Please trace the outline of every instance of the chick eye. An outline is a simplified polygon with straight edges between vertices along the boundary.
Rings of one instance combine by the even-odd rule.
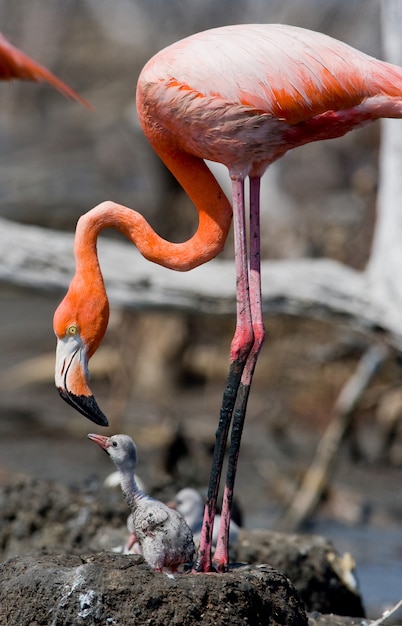
[[[72,336],[76,335],[78,332],[78,326],[75,324],[71,324],[67,329],[66,334]]]
[[[117,445],[118,445],[116,441],[113,441],[112,444],[113,447],[117,447]]]

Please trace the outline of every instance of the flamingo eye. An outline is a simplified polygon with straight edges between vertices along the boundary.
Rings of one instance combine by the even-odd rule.
[[[75,324],[71,324],[67,329],[66,334],[72,336],[76,335],[78,332],[78,326]]]
[[[118,445],[116,441],[113,441],[112,444],[113,447],[117,447],[117,445]]]

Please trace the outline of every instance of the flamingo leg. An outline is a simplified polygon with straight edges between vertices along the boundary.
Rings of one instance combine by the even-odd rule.
[[[213,561],[219,571],[227,571],[229,560],[229,531],[235,479],[240,446],[250,389],[256,364],[265,336],[262,308],[260,258],[260,178],[254,177],[250,179],[250,261],[249,284],[250,307],[254,341],[246,362],[239,387],[234,412],[228,460],[228,466],[221,513],[221,521],[218,539]]]
[[[220,480],[230,425],[239,390],[249,354],[252,349],[254,341],[254,334],[252,324],[248,271],[246,225],[244,201],[244,179],[232,178],[232,184],[236,279],[237,313],[236,330],[231,344],[230,357],[230,366],[226,386],[224,391],[219,423],[216,433],[216,439],[207,498],[204,515],[195,570],[199,572],[208,572],[213,570],[211,558],[212,536]]]

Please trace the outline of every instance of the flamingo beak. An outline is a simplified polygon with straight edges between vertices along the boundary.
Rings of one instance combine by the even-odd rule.
[[[97,443],[103,450],[107,451],[108,447],[112,446],[112,442],[110,437],[106,437],[101,435],[95,434],[88,434],[88,438],[93,441]]]
[[[74,335],[69,335],[58,339],[56,351],[55,382],[57,388],[62,398],[79,412],[93,422],[100,426],[108,426],[108,421],[106,417],[100,409],[89,387],[88,382],[89,377],[87,351],[78,333]]]

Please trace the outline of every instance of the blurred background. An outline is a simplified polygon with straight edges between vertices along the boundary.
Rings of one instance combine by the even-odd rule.
[[[79,215],[108,198],[142,212],[160,234],[175,241],[187,238],[196,224],[196,211],[148,145],[137,122],[135,106],[136,79],[144,63],[163,46],[200,30],[231,23],[264,22],[289,23],[325,32],[375,56],[382,57],[379,3],[375,0],[220,0],[115,0],[0,0],[0,30],[16,45],[51,70],[93,104],[93,113],[67,100],[49,86],[14,82],[0,85],[0,215],[18,222],[73,232]],[[92,364],[93,391],[111,423],[111,432],[127,432],[137,442],[140,458],[138,471],[149,490],[169,490],[189,484],[203,488],[206,484],[235,317],[158,311],[113,311],[108,333]],[[239,464],[236,493],[246,527],[271,528],[285,508],[332,417],[337,396],[369,344],[367,338],[337,324],[287,317],[266,317],[267,339],[255,375]],[[401,402],[398,392],[400,366],[397,355],[390,355],[362,398],[354,414],[350,436],[338,454],[336,467],[324,499],[309,521],[308,529],[333,539],[338,550],[350,550],[356,559],[366,606],[380,607],[399,599],[402,549],[400,477],[402,458],[402,442],[399,424]],[[55,342],[51,317],[63,293],[42,293],[0,284],[0,470],[3,481],[14,471],[76,484],[93,476],[105,477],[112,469],[85,436],[94,427],[59,399],[52,380]],[[330,257],[362,270],[369,256],[375,217],[380,129],[379,123],[340,139],[312,144],[287,155],[268,172],[263,213],[263,250],[265,258]],[[233,250],[229,241],[223,256],[231,258]]]

